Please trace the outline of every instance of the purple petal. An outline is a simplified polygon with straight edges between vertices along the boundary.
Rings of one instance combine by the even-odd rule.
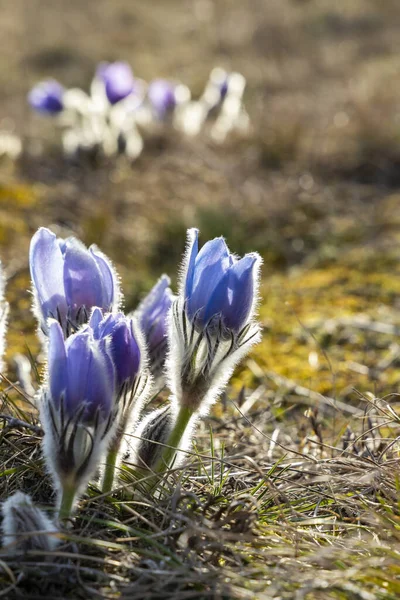
[[[226,96],[228,91],[229,83],[229,76],[227,75],[220,85],[220,91],[221,99],[223,100]]]
[[[140,364],[140,351],[136,340],[133,333],[132,322],[129,318],[116,325],[112,333],[111,347],[114,364],[116,368],[116,372],[119,385],[121,385],[125,382],[133,383],[138,373]]]
[[[185,296],[185,300],[191,296],[193,286],[194,270],[196,258],[198,254],[198,236],[199,230],[194,228],[188,230],[187,234],[188,242],[186,253],[187,264],[185,278],[184,288]]]
[[[28,101],[31,107],[35,109],[35,110],[44,114],[57,114],[63,110],[63,102],[64,88],[56,80],[50,80],[46,81],[43,81],[32,88],[28,95]]]
[[[67,391],[66,406],[69,416],[73,417],[76,412],[82,407],[83,403],[87,398],[89,382],[88,379],[89,373],[89,369],[92,369],[92,353],[90,347],[91,336],[90,333],[78,333],[68,338],[66,345],[67,349],[68,375],[68,384]]]
[[[174,109],[176,104],[175,93],[175,85],[168,81],[163,79],[158,79],[150,82],[148,89],[148,97],[152,106],[161,118],[168,112]]]
[[[88,373],[87,380],[88,384],[86,397],[87,405],[85,416],[88,421],[92,421],[95,417],[97,410],[100,410],[103,420],[107,419],[112,407],[114,396],[114,369],[112,361],[107,352],[103,352],[98,344],[92,344],[90,349],[91,353],[91,359],[88,368]]]
[[[150,291],[141,303],[137,312],[140,314],[140,321],[143,331],[146,332],[151,326],[160,313],[165,311],[165,305],[171,303],[172,292],[168,288],[170,284],[170,278],[164,274]]]
[[[66,246],[64,260],[64,283],[67,302],[69,307],[78,308],[84,305],[88,310],[95,306],[104,308],[102,279],[101,273],[93,256],[78,240],[71,238],[66,241]]]
[[[104,317],[98,325],[96,331],[96,335],[99,339],[107,336],[111,335],[115,327],[120,321],[125,319],[124,313],[109,313]]]
[[[132,71],[128,63],[124,62],[115,62],[107,65],[101,64],[100,68],[98,69],[97,74],[104,84],[107,97],[110,103],[114,104],[125,98],[133,92],[135,87],[135,82]]]
[[[136,313],[138,317],[140,326],[146,340],[150,361],[150,366],[154,374],[158,373],[157,378],[160,374],[166,357],[167,349],[166,337],[167,331],[167,318],[174,296],[169,287],[170,281],[169,277],[163,275],[142,302],[139,307]]]
[[[114,304],[118,304],[118,287],[117,276],[108,258],[93,244],[89,249],[89,251],[95,260],[102,276],[104,310],[111,310]]]
[[[45,228],[40,228],[34,235],[31,241],[29,259],[31,276],[36,290],[41,309],[45,319],[49,316],[57,317],[57,307],[60,312],[61,316],[65,317],[67,313],[67,304],[65,296],[63,275],[64,263],[64,259],[57,239],[54,233]]]
[[[68,382],[67,373],[67,358],[63,332],[58,322],[51,319],[49,326],[48,368],[50,393],[54,406],[58,409],[60,405],[61,396],[65,396]]]
[[[196,258],[194,272],[192,292],[188,299],[188,312],[189,318],[193,318],[197,311],[200,311],[208,305],[210,298],[218,284],[232,263],[232,258],[223,238],[216,238],[208,242],[202,247]],[[204,316],[200,313],[200,319]]]
[[[89,321],[89,325],[92,329],[94,333],[94,335],[97,331],[99,325],[103,318],[103,313],[101,309],[97,307],[95,307],[92,311]],[[96,335],[95,335],[95,339],[97,339]]]
[[[257,254],[248,254],[238,261],[229,269],[216,287],[212,295],[206,308],[204,320],[206,321],[216,314],[221,314],[225,326],[234,331],[239,332],[247,322],[253,305],[254,297],[254,267],[258,258]]]

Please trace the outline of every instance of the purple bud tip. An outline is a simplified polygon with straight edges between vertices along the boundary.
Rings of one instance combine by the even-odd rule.
[[[169,286],[171,281],[168,276],[163,275],[141,303],[138,309],[139,322],[147,343],[151,361],[152,363],[161,361],[162,364],[165,359],[166,347],[167,316],[173,300],[174,296]]]
[[[259,255],[255,253],[245,255],[242,259],[238,259],[235,255],[231,254],[223,238],[216,238],[207,242],[198,252],[197,231],[190,233],[190,242],[185,287],[184,291],[188,317],[197,327],[203,327],[217,318],[221,318],[223,325],[234,332],[238,332],[244,327],[251,317],[256,295],[257,274],[260,263]]]
[[[115,382],[115,371],[109,348],[105,345],[94,339],[90,327],[83,328],[65,341],[60,325],[52,319],[50,323],[48,373],[49,380],[48,385],[53,406],[59,410],[62,401],[67,415],[71,419],[84,408],[81,418],[84,423],[91,424],[95,421],[97,414],[105,421],[111,412],[114,398]]]
[[[229,81],[228,75],[221,84],[220,87],[220,92],[221,100],[223,100],[226,96],[228,91]]]
[[[176,105],[175,89],[175,85],[168,81],[163,79],[158,79],[150,82],[148,89],[148,97],[151,104],[154,109],[159,116],[163,116],[174,109]]]
[[[101,63],[97,69],[97,75],[103,82],[105,87],[105,91],[110,104],[115,104],[130,95],[135,89],[135,80],[131,68],[127,62],[115,62],[113,63]]]
[[[110,351],[116,371],[117,384],[119,388],[125,384],[132,386],[139,372],[141,356],[139,346],[135,337],[132,319],[126,317],[121,313],[108,314],[101,320],[99,320],[99,313],[95,310],[92,314],[89,324],[93,329],[93,334],[95,338],[101,342],[108,339],[110,343]]]
[[[64,90],[63,86],[54,80],[49,80],[36,84],[28,94],[28,101],[31,107],[40,113],[52,115],[60,113],[64,109],[63,100]]]

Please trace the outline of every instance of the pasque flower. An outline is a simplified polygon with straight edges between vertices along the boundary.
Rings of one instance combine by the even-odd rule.
[[[41,417],[45,432],[44,441],[44,455],[59,494],[61,516],[67,516],[73,506],[75,498],[83,490],[98,464],[113,431],[116,413],[115,399],[116,383],[115,369],[111,355],[110,345],[94,339],[92,329],[87,326],[65,340],[61,327],[57,321],[49,320],[48,372],[47,381],[42,394]]]
[[[237,333],[241,330],[248,321],[254,306],[255,297],[254,293],[256,266],[259,262],[259,256],[255,253],[248,254],[239,260],[229,250],[223,238],[217,238],[207,242],[198,252],[198,231],[194,229],[189,231],[191,237],[184,291],[186,304],[186,313],[191,322],[199,329],[216,320],[221,321],[222,328]]]
[[[35,302],[35,312],[44,333],[47,333],[47,319],[51,317],[58,320],[66,337],[75,331],[79,326],[87,321],[92,307],[96,306],[105,311],[112,311],[117,309],[120,299],[118,278],[110,261],[96,246],[92,246],[88,249],[78,240],[72,237],[65,240],[58,238],[49,229],[40,228],[32,238],[30,249],[30,266]]]
[[[110,349],[116,372],[117,390],[121,390],[124,386],[130,388],[134,385],[136,379],[139,373],[141,360],[141,354],[139,346],[135,336],[133,319],[125,316],[122,312],[106,314],[103,318],[102,310],[95,308],[91,315],[89,323],[95,338],[103,343],[110,342]]]
[[[97,70],[97,76],[103,83],[105,88],[105,92],[110,104],[115,104],[130,95],[135,89],[135,80],[131,68],[128,63],[119,61],[112,63],[101,63]]]
[[[156,114],[159,118],[163,118],[166,114],[170,112],[175,108],[177,102],[176,100],[175,91],[176,85],[164,79],[156,79],[149,83],[147,95],[150,103]]]
[[[167,326],[167,318],[172,302],[175,297],[170,288],[170,279],[166,274],[162,276],[148,294],[142,301],[135,313],[145,338],[147,345],[149,357],[149,365],[156,383],[161,383],[163,376],[163,372],[167,349],[167,340],[166,336]]]
[[[95,308],[90,316],[89,327],[93,330],[93,335],[102,347],[107,345],[115,367],[116,389],[116,403],[118,407],[118,413],[114,435],[110,443],[103,483],[103,491],[111,490],[115,467],[120,458],[120,448],[123,437],[128,427],[132,429],[139,420],[143,406],[151,389],[151,376],[147,368],[147,355],[144,340],[134,318],[126,317],[122,313],[110,314],[103,317],[100,309]]]
[[[223,238],[217,238],[206,243],[199,252],[198,247],[198,230],[192,228],[188,233],[188,247],[183,263],[181,284],[179,297],[174,302],[169,316],[168,333],[169,352],[166,366],[174,409],[177,415],[173,429],[168,440],[168,447],[164,451],[156,469],[162,472],[171,461],[187,436],[187,432],[192,431],[200,415],[205,415],[227,383],[237,363],[260,337],[259,325],[253,320],[258,292],[258,278],[261,260],[256,253],[247,254],[241,259],[230,253]]]
[[[63,98],[65,91],[61,84],[54,80],[48,80],[39,83],[32,88],[28,95],[28,101],[31,107],[37,111],[44,114],[55,115],[64,110]]]

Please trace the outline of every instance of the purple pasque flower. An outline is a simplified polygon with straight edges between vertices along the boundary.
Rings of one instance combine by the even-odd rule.
[[[255,303],[255,284],[259,270],[260,258],[257,253],[246,254],[242,259],[238,259],[235,255],[231,254],[223,238],[216,238],[207,242],[198,252],[198,229],[192,229],[188,231],[189,241],[187,268],[183,292],[186,305],[186,313],[189,319],[197,328],[201,328],[220,318],[224,328],[239,333],[251,318]]]
[[[117,391],[120,391],[123,387],[132,388],[140,371],[141,361],[141,353],[138,342],[135,335],[133,319],[125,316],[123,313],[107,314],[104,318],[100,309],[95,308],[90,318],[89,325],[92,329],[94,338],[102,344],[109,344],[109,348],[115,368],[116,374]]]
[[[167,114],[171,112],[176,106],[175,84],[172,83],[164,79],[156,79],[149,83],[147,95],[151,105],[154,111],[159,118],[163,118]]]
[[[49,324],[48,371],[48,393],[52,407],[55,411],[64,413],[66,419],[73,420],[79,419],[80,423],[86,426],[92,426],[99,421],[104,422],[109,419],[113,409],[116,389],[116,372],[112,359],[110,345],[102,344],[94,338],[93,333],[89,327],[85,327],[65,340],[61,327],[57,321],[51,320]]]
[[[43,452],[47,467],[51,474],[56,488],[61,517],[69,516],[78,496],[83,492],[105,453],[107,446],[117,427],[118,407],[116,401],[116,373],[109,344],[94,339],[90,326],[85,326],[65,340],[61,325],[52,318],[48,324],[49,332],[47,382],[43,389],[40,407],[41,420],[45,434],[43,440]]]
[[[234,368],[261,336],[260,326],[254,318],[254,313],[258,295],[259,271],[262,258],[256,253],[247,254],[241,259],[230,253],[224,239],[220,237],[209,241],[198,251],[198,229],[189,229],[188,234],[188,243],[183,265],[179,297],[173,302],[168,321],[168,334],[169,350],[166,363],[166,371],[173,401],[178,412],[175,427],[167,444],[174,447],[186,444],[200,414],[205,416],[228,382]],[[171,463],[171,448],[163,452],[162,460],[167,464]]]
[[[35,85],[28,94],[28,101],[31,107],[37,111],[44,114],[53,115],[60,113],[64,109],[63,98],[65,90],[61,84],[54,80],[46,80]]]
[[[97,76],[103,83],[105,88],[105,92],[109,102],[113,105],[130,95],[135,89],[135,81],[132,70],[128,63],[119,61],[111,63],[100,63],[97,69]]]
[[[154,375],[159,374],[159,371],[163,368],[167,347],[166,330],[167,332],[167,316],[172,303],[175,297],[170,288],[170,279],[166,274],[162,276],[144,299],[143,299],[136,312],[140,326],[145,337],[149,353],[150,361],[150,367]]]
[[[91,309],[96,306],[105,311],[115,310],[118,306],[120,298],[118,279],[115,271],[108,258],[93,244],[88,250],[78,239],[72,237],[65,240],[56,237],[54,233],[45,228],[40,228],[34,235],[31,241],[29,258],[31,275],[36,303],[36,312],[43,332],[47,333],[46,321],[50,317],[57,319],[62,327],[65,337],[71,334],[82,324],[88,320]]]

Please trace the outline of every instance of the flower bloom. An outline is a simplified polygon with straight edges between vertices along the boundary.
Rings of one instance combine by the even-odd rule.
[[[97,420],[106,421],[109,417],[113,407],[115,380],[115,372],[111,354],[106,348],[95,340],[89,327],[82,329],[65,341],[61,327],[56,321],[52,320],[49,330],[48,379],[50,398],[55,411],[64,411],[67,418],[74,419],[79,413],[81,422],[87,425],[93,425]]]
[[[216,400],[227,384],[235,366],[249,351],[252,345],[260,340],[260,326],[253,318],[258,295],[258,277],[261,260],[257,253],[247,254],[241,260],[230,253],[223,238],[215,238],[198,250],[198,229],[190,229],[188,233],[188,245],[183,261],[179,295],[173,302],[168,318],[168,351],[166,365],[169,387],[171,391],[170,406],[174,420],[163,449],[151,470],[162,474],[177,457],[178,465],[182,458],[183,452],[188,448],[199,418],[207,414],[210,407]],[[154,435],[150,426],[150,440],[162,438],[163,428]],[[152,462],[152,452],[144,446],[144,457]],[[137,452],[137,460],[144,458]]]
[[[169,378],[169,386],[178,405],[190,415],[197,413],[205,414],[227,383],[235,366],[248,352],[251,346],[260,339],[260,327],[253,318],[258,294],[258,276],[262,258],[256,253],[247,254],[241,259],[230,253],[223,238],[214,238],[198,250],[198,230],[192,228],[188,233],[188,246],[182,269],[183,275],[178,299],[173,302],[168,321],[168,341],[169,347],[166,372]]]
[[[133,430],[140,418],[143,407],[151,391],[152,385],[152,378],[147,367],[147,354],[144,340],[135,318],[127,317],[121,313],[104,315],[99,308],[94,308],[91,315],[88,326],[98,344],[109,352],[114,364],[116,381],[115,416],[115,426],[109,446],[103,481],[103,491],[110,491],[114,477],[116,464],[122,459],[121,445],[125,433],[128,429]]]
[[[117,276],[109,260],[96,246],[92,246],[88,249],[76,238],[60,239],[48,229],[40,228],[32,238],[30,249],[30,268],[36,302],[36,313],[43,331],[47,333],[46,321],[50,317],[57,319],[62,327],[65,337],[76,330],[79,325],[86,322],[92,307],[97,306],[106,311],[115,310],[119,304],[120,294]]]
[[[173,300],[174,296],[169,286],[171,281],[167,275],[163,275],[140,304],[136,312],[143,333],[147,344],[149,354],[150,368],[155,378],[161,377],[164,365],[167,348],[166,329],[167,331],[167,316]]]
[[[135,318],[127,317],[121,313],[107,315],[103,317],[100,309],[95,308],[91,315],[88,326],[91,330],[94,337],[102,347],[106,346],[114,362],[116,382],[116,405],[117,409],[115,434],[108,449],[119,453],[120,447],[124,433],[135,426],[140,418],[143,407],[151,391],[152,385],[152,378],[147,367],[147,356],[145,342]]]
[[[128,63],[124,62],[115,62],[113,63],[101,63],[97,70],[97,75],[103,83],[105,87],[105,93],[111,105],[115,104],[130,95],[135,90],[135,80],[131,69]]]
[[[152,107],[159,118],[163,118],[168,113],[172,111],[176,106],[175,85],[167,80],[161,79],[157,79],[152,81],[149,85],[147,95],[148,93],[148,98]]]
[[[196,327],[203,327],[215,319],[220,318],[224,327],[237,333],[246,325],[253,311],[255,302],[255,284],[259,263],[259,256],[255,253],[246,254],[242,259],[238,259],[235,255],[231,254],[223,238],[216,238],[207,242],[198,252],[198,230],[194,229],[189,231],[190,241],[187,270],[184,290],[187,316]]]
[[[83,490],[99,463],[101,457],[114,430],[116,408],[115,403],[116,376],[109,346],[94,339],[92,329],[87,326],[65,340],[61,327],[57,321],[49,321],[48,373],[41,404],[41,419],[45,433],[43,450],[45,459],[59,493],[59,500],[65,501],[66,493],[72,502],[68,509],[72,507],[74,498]]]
[[[93,331],[94,338],[103,342],[110,341],[110,350],[116,372],[117,390],[125,386],[131,389],[139,373],[141,358],[141,354],[139,346],[135,336],[134,329],[133,320],[122,313],[108,314],[103,318],[102,312],[98,308],[94,308],[89,324]]]
[[[61,84],[54,80],[48,80],[39,83],[32,88],[28,95],[28,101],[31,107],[41,113],[52,115],[58,114],[64,109],[63,98],[65,90]]]

